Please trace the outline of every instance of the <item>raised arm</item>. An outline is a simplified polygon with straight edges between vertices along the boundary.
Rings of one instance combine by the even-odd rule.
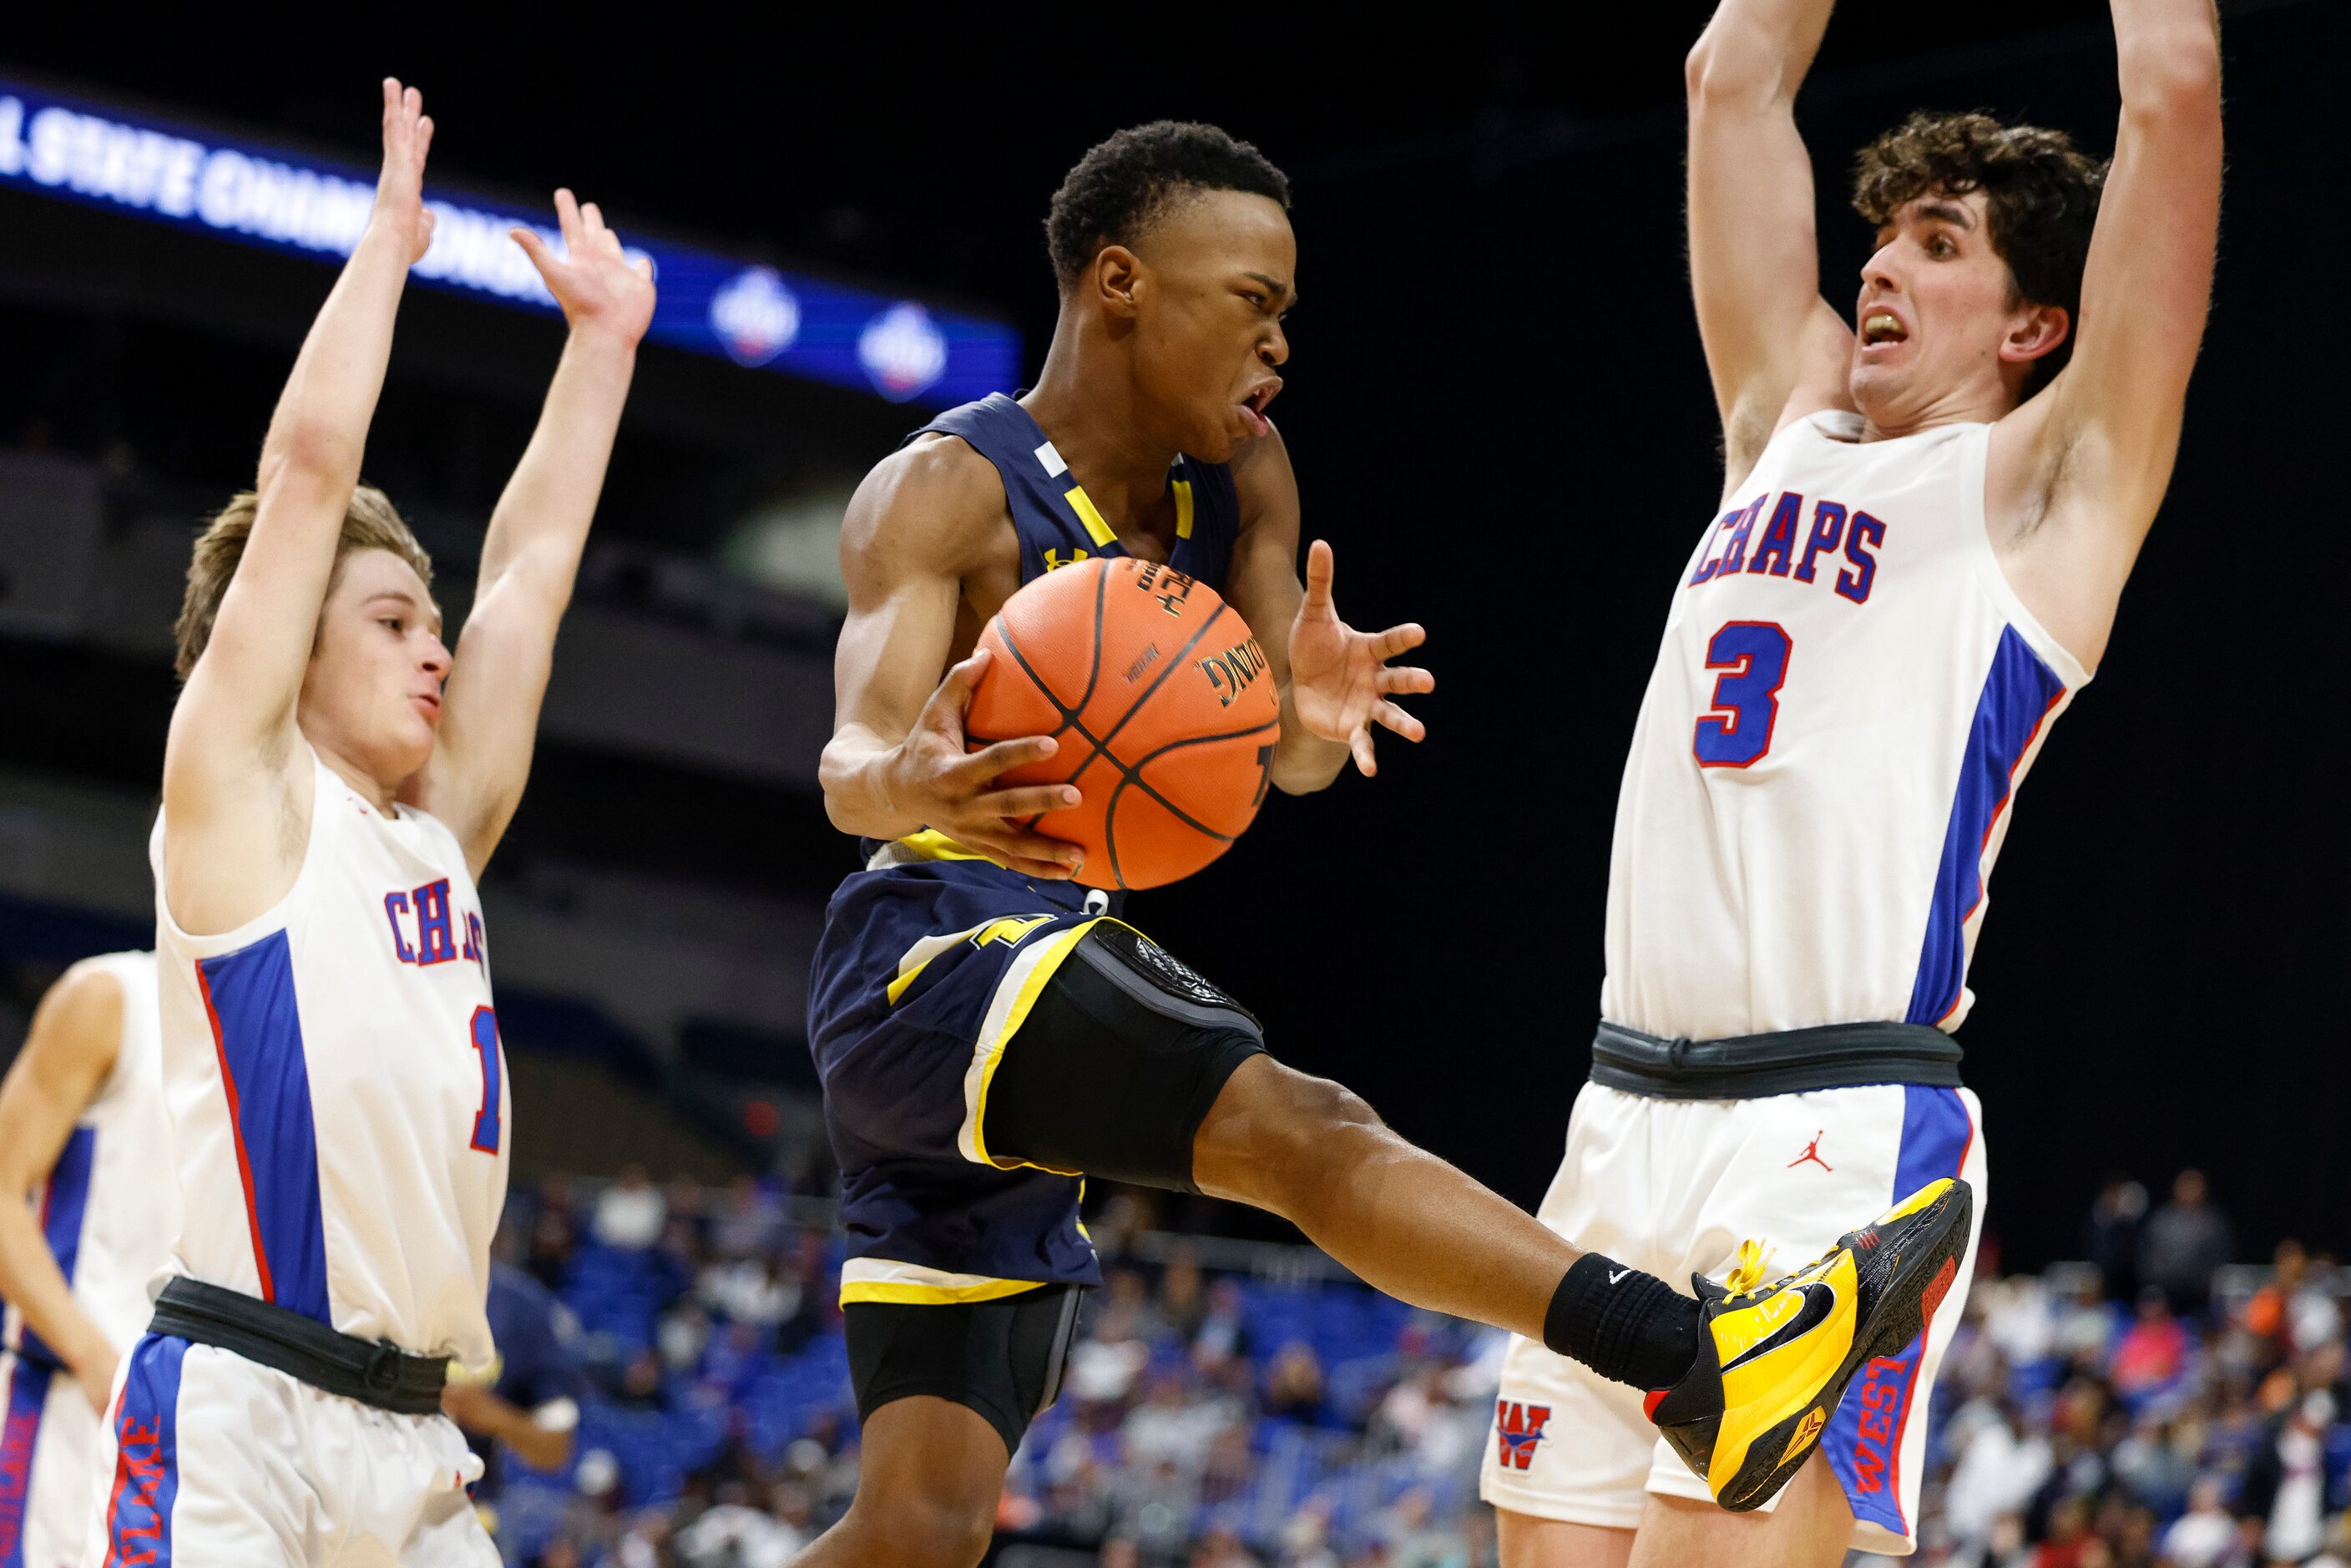
[[[433,129],[416,91],[389,78],[382,84],[383,163],[370,222],[305,340],[270,423],[257,474],[256,517],[240,561],[173,715],[165,758],[162,795],[172,831],[167,842],[167,891],[176,919],[196,930],[231,927],[281,895],[298,869],[303,834],[287,824],[308,822],[308,773],[298,763],[296,709],[390,351],[395,316],[408,269],[428,247],[434,224],[421,199],[421,181]],[[179,873],[192,852],[209,870],[203,881]]]
[[[1426,736],[1425,727],[1389,698],[1433,690],[1435,677],[1425,669],[1388,666],[1384,662],[1423,643],[1426,634],[1418,624],[1405,623],[1377,633],[1359,633],[1338,618],[1332,592],[1335,561],[1330,545],[1318,539],[1310,549],[1305,583],[1297,570],[1301,513],[1294,474],[1278,429],[1245,445],[1232,465],[1242,519],[1228,574],[1227,597],[1255,633],[1279,686],[1281,728],[1270,775],[1274,786],[1293,796],[1321,790],[1334,780],[1351,754],[1365,777],[1377,772],[1371,727],[1377,724],[1416,743]]]
[[[1723,0],[1686,62],[1688,110],[1687,202],[1691,277],[1700,332],[1724,434],[1727,489],[1740,482],[1783,420],[1840,402],[1849,329],[1820,297],[1813,168],[1794,121],[1793,101],[1826,28],[1832,0]]]
[[[433,759],[414,789],[417,803],[442,819],[464,844],[471,869],[478,875],[510,821],[527,780],[559,622],[569,602],[632,375],[636,347],[651,321],[655,294],[647,263],[631,263],[593,203],[581,206],[566,189],[555,200],[567,254],[558,256],[527,228],[513,231],[565,313],[570,329],[533,436],[493,513],[485,542],[474,604],[465,621],[445,693],[443,728]]]
[[[2123,113],[2086,262],[2074,356],[2043,396],[2028,402],[1996,432],[1987,500],[2011,525],[2002,556],[2021,595],[2054,636],[2088,664],[2101,657],[2122,588],[2166,491],[2178,449],[2186,390],[2207,319],[2220,206],[2222,135],[2218,19],[2210,0],[2113,0]]]
[[[1076,846],[1025,830],[1018,821],[1074,802],[1077,792],[1066,785],[996,789],[998,775],[1058,749],[1050,737],[1017,737],[967,754],[962,718],[988,658],[984,650],[947,669],[967,579],[987,566],[990,538],[1002,526],[1004,491],[989,463],[955,438],[935,437],[893,455],[871,472],[851,500],[841,532],[841,557],[850,605],[836,653],[836,728],[820,758],[820,775],[830,821],[845,833],[886,840],[932,827],[1027,875],[1065,880],[1082,861]]]
[[[0,1298],[18,1308],[30,1328],[69,1367],[94,1409],[104,1411],[118,1351],[73,1300],[26,1196],[48,1177],[69,1135],[112,1069],[120,1041],[123,998],[120,984],[105,968],[85,962],[69,968],[42,998],[23,1046],[0,1087]]]

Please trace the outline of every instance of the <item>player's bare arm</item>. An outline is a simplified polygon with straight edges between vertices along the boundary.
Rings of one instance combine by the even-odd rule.
[[[1987,473],[1987,517],[2010,582],[2043,627],[2089,667],[2102,658],[2122,589],[2168,486],[2179,444],[2186,389],[2207,318],[2220,210],[2222,131],[2217,16],[2210,0],[2114,0],[2122,110],[2115,150],[2087,257],[2074,357],[2045,391],[2001,422],[1991,437]]]
[[[1832,10],[1831,0],[1723,0],[1687,59],[1688,144],[1687,194],[1690,269],[1700,333],[1724,434],[1726,496],[1742,481],[1774,432],[1789,422],[1823,408],[1847,406],[1844,388],[1852,340],[1850,329],[1820,296],[1813,172],[1792,113],[1795,96],[1819,47]]]
[[[527,1464],[539,1470],[559,1470],[569,1462],[576,1434],[571,1427],[543,1426],[532,1411],[522,1408],[479,1383],[451,1381],[443,1391],[443,1411],[468,1433],[502,1442]]]
[[[444,821],[456,833],[477,876],[510,821],[526,784],[559,622],[568,606],[632,379],[637,346],[652,319],[656,294],[647,261],[630,261],[596,206],[561,189],[554,199],[565,250],[559,256],[528,228],[512,231],[562,309],[569,329],[536,429],[489,521],[474,601],[447,683],[441,737],[423,775],[411,787],[417,803]]]
[[[958,440],[935,436],[885,458],[860,486],[845,515],[840,553],[850,603],[836,654],[836,727],[820,762],[829,819],[843,832],[887,841],[930,826],[1027,875],[1066,880],[1082,861],[1076,847],[1022,828],[1018,821],[1074,803],[1077,792],[1069,785],[995,788],[1001,773],[1053,753],[1058,744],[1049,737],[1018,737],[967,753],[962,718],[987,662],[983,651],[949,664],[958,645],[967,647],[977,632],[964,624],[967,582],[997,574],[1017,582],[1017,567],[1004,561],[1011,537],[1001,483],[989,462]]]
[[[83,963],[69,968],[42,998],[24,1043],[0,1086],[0,1296],[18,1308],[32,1329],[69,1367],[94,1410],[105,1410],[116,1362],[114,1347],[75,1301],[25,1196],[47,1177],[74,1127],[111,1071],[121,1036],[122,988],[99,964]]]
[[[1387,662],[1426,642],[1424,628],[1409,622],[1374,634],[1357,632],[1338,618],[1332,594],[1334,562],[1331,546],[1318,539],[1311,549],[1304,585],[1296,567],[1301,513],[1295,476],[1280,435],[1269,423],[1269,433],[1239,448],[1231,465],[1241,515],[1228,580],[1228,598],[1258,636],[1280,688],[1281,729],[1271,768],[1272,784],[1293,796],[1319,790],[1333,781],[1351,753],[1365,777],[1377,772],[1371,727],[1375,724],[1416,743],[1426,736],[1425,726],[1392,699],[1434,690],[1434,675],[1425,669],[1388,665]]]
[[[387,366],[397,308],[409,267],[428,247],[434,223],[420,191],[433,127],[416,91],[389,78],[382,84],[383,163],[370,222],[309,331],[273,417],[256,473],[257,513],[245,555],[173,715],[165,757],[163,799],[172,828],[165,852],[165,894],[174,919],[193,932],[230,930],[282,898],[298,873],[309,823],[312,775],[299,742],[295,712],[335,563],[341,521],[358,480],[367,434]]]

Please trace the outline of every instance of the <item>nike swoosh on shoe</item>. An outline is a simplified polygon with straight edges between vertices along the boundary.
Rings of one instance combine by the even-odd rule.
[[[1833,1312],[1837,1300],[1834,1288],[1823,1282],[1814,1281],[1797,1287],[1804,1292],[1805,1301],[1796,1315],[1770,1334],[1721,1365],[1725,1375],[1802,1337]]]

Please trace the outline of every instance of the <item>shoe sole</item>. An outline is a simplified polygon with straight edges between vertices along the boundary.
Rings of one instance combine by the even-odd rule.
[[[1941,1205],[1946,1211],[1929,1221],[1934,1228],[1910,1256],[1905,1256],[1880,1291],[1875,1310],[1856,1332],[1846,1360],[1812,1404],[1760,1436],[1750,1448],[1749,1460],[1717,1500],[1729,1511],[1750,1511],[1771,1500],[1819,1448],[1818,1438],[1858,1370],[1870,1360],[1898,1355],[1930,1325],[1956,1278],[1959,1262],[1972,1225],[1972,1189],[1965,1181],[1953,1179],[1951,1188],[1928,1207],[1921,1218]],[[1814,1436],[1798,1453],[1766,1464],[1760,1456],[1784,1452],[1792,1436],[1817,1419]]]

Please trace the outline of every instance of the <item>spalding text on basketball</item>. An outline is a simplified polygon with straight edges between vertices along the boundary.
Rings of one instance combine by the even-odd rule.
[[[1220,706],[1227,706],[1266,668],[1266,657],[1258,642],[1253,638],[1222,653],[1196,661],[1197,667],[1203,671],[1218,695]]]

